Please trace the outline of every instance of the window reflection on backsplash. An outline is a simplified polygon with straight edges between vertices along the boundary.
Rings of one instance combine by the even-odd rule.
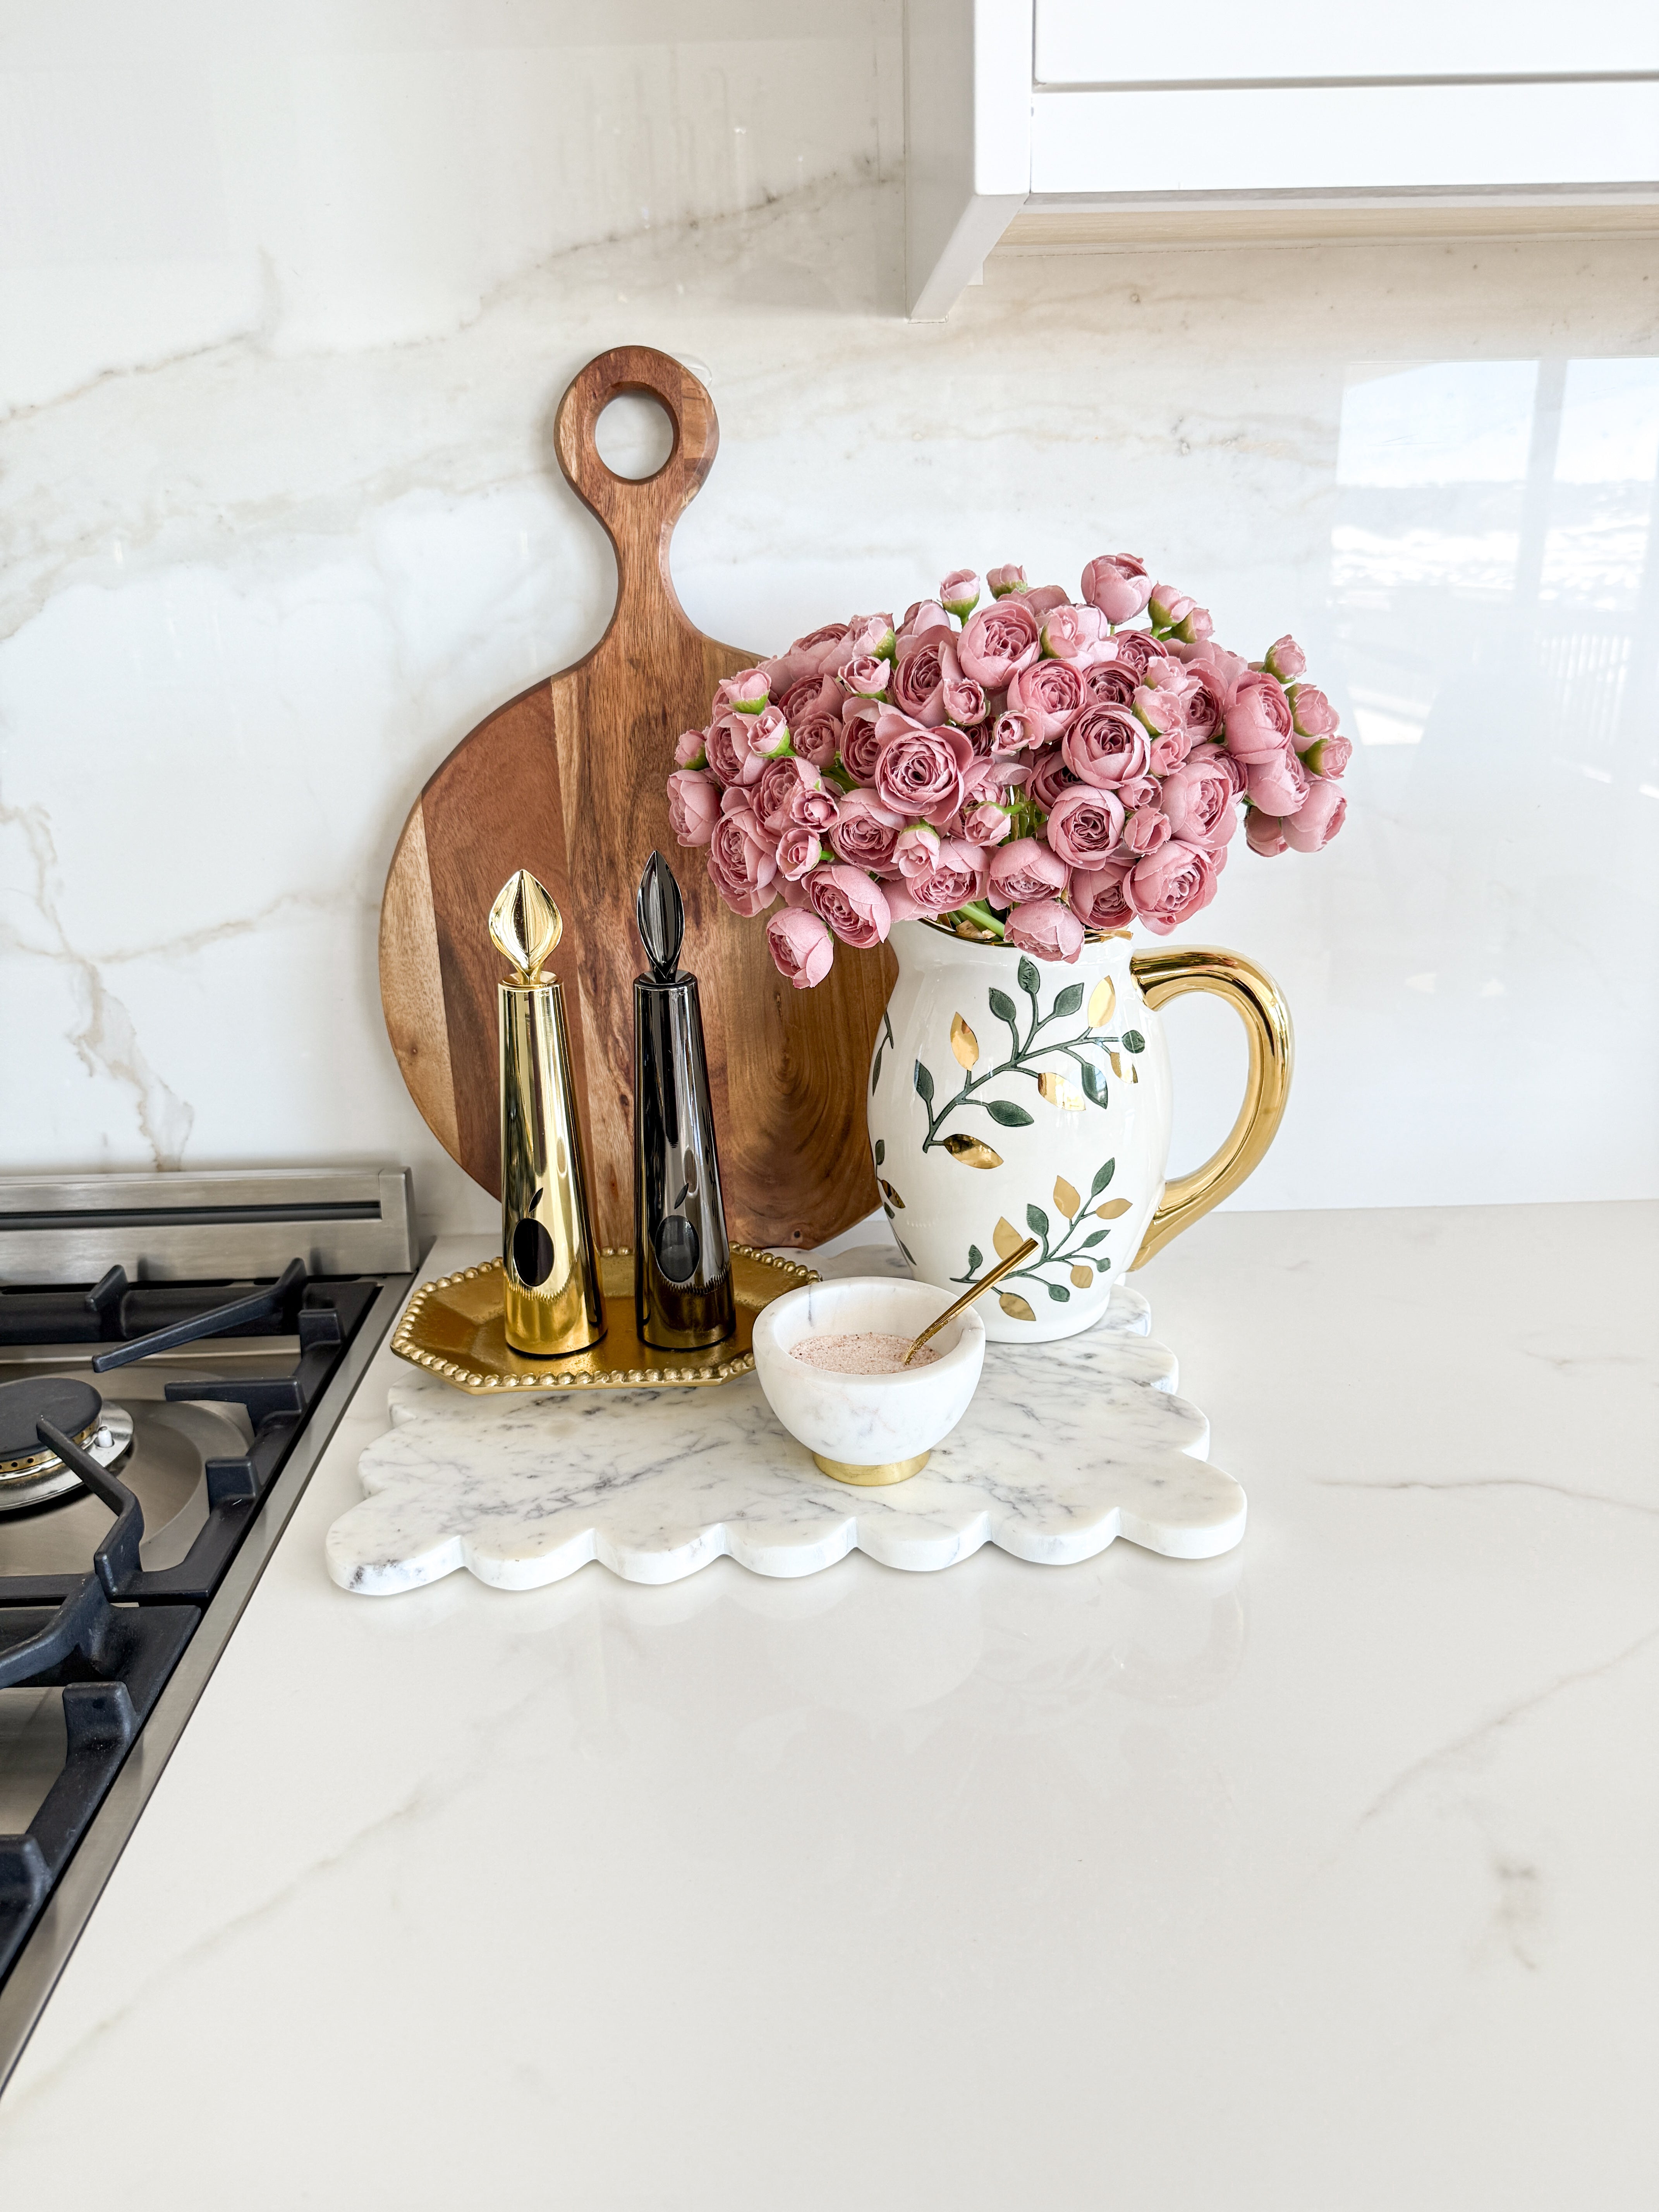
[[[1502,719],[1529,769],[1644,798],[1659,795],[1651,714],[1659,575],[1653,522],[1659,449],[1659,362],[1650,358],[1571,360],[1351,364],[1341,412],[1332,567],[1334,611],[1346,665],[1351,727],[1365,747],[1417,747],[1474,719],[1489,742],[1492,721]]]

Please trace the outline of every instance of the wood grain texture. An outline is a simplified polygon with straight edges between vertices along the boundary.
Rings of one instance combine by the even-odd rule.
[[[713,465],[719,431],[709,394],[679,363],[648,348],[619,348],[591,362],[566,392],[556,421],[556,444],[564,476],[606,529],[617,558],[617,604],[605,636],[583,660],[502,706],[460,743],[425,787],[394,854],[381,915],[381,992],[390,1038],[416,1105],[446,1150],[483,1186],[499,1196],[495,988],[501,971],[484,922],[499,887],[520,866],[541,878],[566,915],[566,936],[554,965],[565,982],[578,1096],[584,1106],[598,1236],[608,1246],[632,1241],[632,980],[643,964],[632,916],[635,887],[653,847],[674,866],[688,908],[684,962],[699,977],[731,1235],[750,1244],[813,1244],[860,1219],[878,1203],[866,1134],[864,1093],[871,1047],[895,970],[890,954],[839,952],[830,977],[813,992],[796,993],[773,969],[762,923],[732,917],[708,883],[703,854],[678,848],[668,821],[665,785],[678,732],[707,721],[714,684],[757,656],[704,637],[680,609],[668,567],[672,528]],[[673,447],[661,471],[641,483],[615,477],[599,457],[593,433],[602,409],[622,392],[654,397],[673,423]]]

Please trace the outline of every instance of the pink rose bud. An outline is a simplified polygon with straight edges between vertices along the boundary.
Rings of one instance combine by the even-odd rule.
[[[1133,715],[1116,707],[1085,707],[1069,724],[1060,745],[1065,763],[1079,781],[1102,786],[1119,784],[1127,777],[1145,774],[1149,762],[1147,732]]]
[[[1020,716],[1032,732],[1027,743],[1042,745],[1060,738],[1082,704],[1082,679],[1075,667],[1063,659],[1040,659],[1015,675],[1008,686],[1006,702],[1008,714]]]
[[[858,655],[843,663],[836,672],[838,678],[848,692],[855,696],[879,699],[884,698],[892,671],[886,659],[875,655]]]
[[[1114,628],[1135,618],[1145,610],[1153,587],[1142,562],[1135,556],[1122,554],[1114,556],[1100,556],[1088,563],[1082,574],[1082,598],[1105,616]]]
[[[1183,727],[1153,738],[1149,749],[1149,769],[1153,776],[1162,778],[1173,773],[1183,764],[1190,750],[1191,738]]]
[[[1275,641],[1265,657],[1265,669],[1283,682],[1289,684],[1302,675],[1306,666],[1305,654],[1292,637],[1285,635]]]
[[[961,805],[963,775],[975,756],[972,743],[962,732],[944,728],[931,731],[913,723],[897,709],[883,709],[876,726],[881,742],[872,781],[881,803],[908,820],[921,817],[936,824],[950,817]]]
[[[984,690],[979,684],[959,676],[947,678],[941,686],[941,702],[949,721],[964,728],[975,728],[986,720],[988,712],[988,702]]]
[[[1109,632],[1104,618],[1093,606],[1076,607],[1068,603],[1055,607],[1044,617],[1041,635],[1042,656],[1070,663],[1084,663],[1109,640]]]
[[[789,804],[790,822],[809,827],[821,833],[827,831],[839,817],[842,805],[839,797],[830,788],[822,786],[816,789],[800,789],[792,795]]]
[[[1004,927],[1006,942],[1044,959],[1075,963],[1086,936],[1083,922],[1054,896],[1020,904],[1011,912]]]
[[[890,907],[880,887],[860,870],[847,865],[823,866],[804,879],[812,909],[827,922],[835,933],[856,949],[867,949],[887,938],[890,924]]]
[[[937,864],[941,842],[939,833],[927,825],[917,824],[903,830],[897,840],[893,858],[906,881],[930,873]]]
[[[1287,816],[1296,812],[1309,795],[1310,778],[1292,748],[1287,745],[1273,757],[1249,763],[1245,791],[1252,806],[1273,815]]]
[[[1028,604],[1029,594],[1020,593],[993,603],[974,613],[955,642],[963,674],[990,692],[1005,690],[1014,675],[1037,659],[1040,653],[1040,619]]]
[[[1175,837],[1188,842],[1213,846],[1227,843],[1237,827],[1236,796],[1229,774],[1212,758],[1190,762],[1167,776],[1162,783],[1159,802]]]
[[[941,605],[961,622],[964,622],[978,603],[982,590],[976,573],[970,571],[957,571],[946,577],[939,588],[939,599]]]
[[[1110,860],[1087,870],[1074,870],[1071,875],[1068,892],[1072,910],[1088,928],[1102,930],[1124,929],[1131,925],[1135,916],[1125,894],[1125,881],[1136,863],[1130,857]]]
[[[1153,586],[1147,602],[1146,611],[1154,629],[1161,631],[1173,629],[1194,611],[1196,603],[1188,595],[1182,594],[1173,586],[1159,583]]]
[[[752,733],[750,742],[751,755],[762,763],[784,756],[791,750],[791,733],[787,724],[781,712],[775,707],[768,705],[751,718]]]
[[[1134,693],[1133,710],[1146,729],[1157,736],[1183,729],[1185,721],[1184,703],[1180,693],[1170,688],[1156,689],[1143,683]]]
[[[892,701],[914,720],[927,726],[936,726],[947,718],[943,693],[945,678],[945,658],[949,645],[944,634],[935,632],[920,640],[901,641],[892,684]]]
[[[793,824],[785,830],[779,840],[776,855],[779,874],[791,881],[799,881],[819,864],[822,858],[821,841],[816,832],[805,825]]]
[[[883,740],[878,732],[881,718],[889,711],[869,701],[846,701],[843,708],[838,753],[843,767],[856,786],[872,783]]]
[[[984,801],[973,806],[964,814],[963,824],[964,837],[980,848],[993,848],[1006,840],[1012,828],[1012,817],[1009,809],[994,801]]]
[[[990,894],[1000,906],[1013,906],[1044,897],[1064,888],[1069,872],[1066,863],[1045,844],[1026,836],[999,848],[991,860],[989,875]]]
[[[1251,850],[1263,857],[1277,857],[1288,849],[1282,818],[1252,807],[1246,814],[1245,823],[1246,841]]]
[[[1034,747],[1037,742],[1034,723],[1018,713],[1006,713],[996,720],[991,730],[992,751],[998,755],[1012,755],[1027,747]]]
[[[760,831],[751,812],[723,813],[715,828],[708,848],[708,873],[726,905],[743,918],[752,918],[774,902],[776,860],[775,846]]]
[[[1340,778],[1351,759],[1352,749],[1350,741],[1340,733],[1316,740],[1301,755],[1304,767],[1314,775],[1323,778]]]
[[[731,707],[740,712],[755,714],[760,714],[769,702],[769,687],[768,677],[761,669],[756,668],[742,672],[718,684],[714,696],[716,712]]]
[[[805,908],[787,908],[768,920],[767,938],[777,969],[798,990],[816,986],[829,973],[833,959],[833,939],[827,926],[817,913]]]
[[[1292,736],[1291,708],[1286,695],[1275,678],[1265,672],[1247,672],[1238,679],[1232,700],[1225,711],[1224,727],[1228,749],[1246,763],[1271,761],[1285,749]]]
[[[1127,851],[1140,857],[1154,852],[1170,839],[1171,826],[1169,819],[1160,810],[1140,808],[1127,815],[1123,824],[1122,841]]]
[[[1012,564],[1005,564],[988,570],[986,581],[993,598],[999,599],[1012,592],[1021,592],[1026,588],[1026,577],[1023,567]]]
[[[797,799],[822,789],[822,780],[817,767],[793,756],[769,759],[749,792],[749,801],[763,830],[769,836],[778,836],[792,822],[799,818],[794,811]]]
[[[1170,637],[1188,647],[1200,647],[1212,637],[1213,625],[1209,610],[1192,605],[1184,615],[1171,629]]]
[[[680,769],[669,776],[667,788],[671,825],[680,845],[686,847],[704,846],[710,842],[720,817],[720,788],[712,777],[696,769]]]
[[[1141,921],[1156,933],[1165,934],[1207,905],[1216,892],[1218,867],[1227,856],[1173,838],[1138,863],[1127,880],[1127,896]]]
[[[865,656],[891,659],[896,648],[896,640],[892,618],[890,614],[881,613],[866,617],[855,617],[848,626],[847,652],[842,658]]]
[[[701,729],[684,732],[677,742],[675,753],[676,767],[684,769],[700,769],[707,766],[706,742],[708,732]]]
[[[1040,622],[1052,611],[1068,606],[1071,603],[1069,595],[1064,587],[1055,585],[1029,588],[1024,595],[1032,611],[1038,617]]]
[[[1297,684],[1290,693],[1295,734],[1305,744],[1336,733],[1339,723],[1337,713],[1324,693],[1316,686]]]
[[[1339,833],[1346,817],[1346,801],[1336,782],[1323,777],[1314,782],[1305,801],[1294,815],[1281,821],[1282,834],[1291,849],[1304,853],[1318,852]]]
[[[873,790],[860,787],[846,795],[841,803],[838,817],[830,831],[830,845],[842,860],[869,872],[894,867],[896,842],[904,818],[881,805]]]
[[[1065,790],[1073,787],[1079,780],[1073,775],[1066,763],[1063,746],[1042,753],[1030,772],[1026,787],[1028,794],[1036,804],[1045,810],[1051,810]]]
[[[1115,851],[1125,830],[1124,809],[1115,792],[1081,783],[1065,791],[1055,802],[1046,823],[1045,834],[1050,850],[1071,868],[1096,869]]]

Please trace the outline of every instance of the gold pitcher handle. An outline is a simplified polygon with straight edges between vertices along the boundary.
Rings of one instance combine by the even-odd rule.
[[[1261,1162],[1276,1134],[1287,1100],[1294,1059],[1293,1031],[1288,1007],[1273,979],[1239,954],[1219,947],[1190,946],[1133,953],[1130,964],[1146,1005],[1154,1009],[1189,991],[1213,992],[1235,1008],[1245,1026],[1250,1059],[1243,1101],[1231,1133],[1212,1157],[1193,1172],[1169,1181],[1130,1268],[1139,1268],[1181,1232],[1235,1190]]]

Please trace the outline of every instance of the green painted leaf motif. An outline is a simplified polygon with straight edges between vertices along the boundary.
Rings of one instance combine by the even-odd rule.
[[[931,1107],[934,1096],[934,1080],[928,1068],[918,1060],[915,1063],[914,1074],[915,1090],[926,1103]]]
[[[1094,1231],[1084,1238],[1080,1249],[1089,1249],[1097,1245],[1106,1238],[1109,1233],[1108,1230],[1102,1229]]]
[[[1015,1004],[1009,995],[999,988],[992,988],[988,994],[988,1002],[994,1016],[1003,1022],[1012,1024],[1017,1020]]]
[[[1030,1126],[1034,1118],[1027,1110],[1011,1102],[994,1100],[985,1102],[986,1109],[993,1121],[1004,1127],[1017,1127]]]
[[[1091,1199],[1097,1197],[1106,1188],[1112,1180],[1115,1171],[1115,1158],[1107,1161],[1101,1169],[1097,1170],[1091,1187]]]
[[[1066,1018],[1076,1014],[1082,1007],[1085,994],[1085,985],[1079,981],[1066,987],[1056,996],[1052,1012],[1054,1016]]]
[[[1121,1041],[1123,1048],[1133,1054],[1138,1054],[1146,1048],[1146,1039],[1139,1030],[1132,1030],[1123,1033]]]
[[[1104,1109],[1108,1103],[1108,1086],[1104,1073],[1093,1061],[1079,1059],[1080,1081],[1086,1097],[1097,1107]]]
[[[874,1060],[871,1080],[871,1091],[873,1096],[881,1075],[885,1046],[878,1049]]]
[[[1025,1210],[1027,1224],[1033,1233],[1046,1241],[1049,1231],[1049,1218],[1046,1212],[1034,1204],[1028,1204]]]
[[[1021,988],[1036,1002],[1038,999],[1040,986],[1039,973],[1034,962],[1028,957],[1021,956],[1017,970],[1018,980]]]
[[[903,1244],[902,1240],[896,1238],[898,1248],[908,1263],[913,1266],[916,1264],[913,1255],[908,1247]]]
[[[977,1274],[983,1263],[981,1252],[976,1245],[970,1244],[968,1253],[967,1264],[968,1271],[970,1276]]]
[[[873,1147],[873,1158],[875,1166],[878,1169],[884,1164],[885,1147],[884,1139],[877,1139]]]
[[[1046,1285],[1049,1297],[1054,1301],[1059,1303],[1069,1302],[1070,1290],[1063,1285],[1050,1283]]]

